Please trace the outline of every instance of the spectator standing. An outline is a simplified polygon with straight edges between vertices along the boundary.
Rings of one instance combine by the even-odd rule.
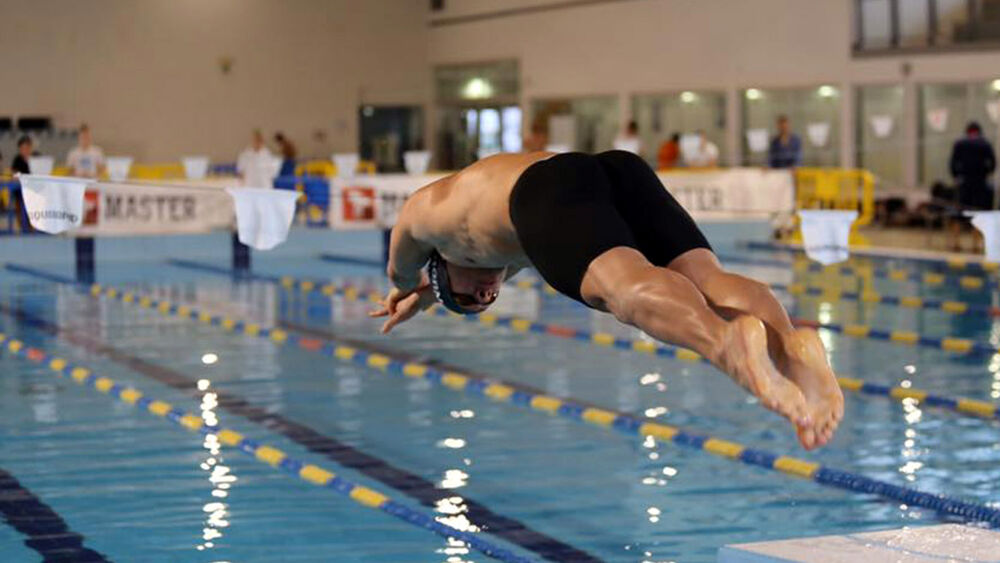
[[[690,167],[697,168],[702,168],[715,167],[718,163],[719,151],[717,145],[710,141],[703,130],[697,130],[698,142],[689,153],[684,155],[686,164]]]
[[[237,172],[241,179],[244,186],[249,187],[266,188],[272,186],[274,175],[277,171],[275,167],[275,157],[266,146],[261,130],[254,130],[252,134],[251,143],[239,156],[237,162]]]
[[[103,172],[105,165],[104,153],[101,148],[93,144],[91,131],[87,124],[81,124],[78,133],[78,145],[69,152],[67,158],[67,165],[71,170],[71,174],[77,177],[96,178]]]
[[[973,121],[967,125],[965,136],[954,143],[950,161],[950,170],[958,185],[959,203],[964,207],[976,209],[989,209],[993,207],[993,190],[988,181],[988,177],[996,169],[996,160],[993,147],[982,135],[982,130],[979,124]]]
[[[33,145],[32,139],[27,135],[23,135],[18,139],[17,146],[17,154],[14,158],[11,165],[12,172],[19,174],[30,174],[29,160],[32,155]]]
[[[614,140],[614,148],[618,150],[622,150],[636,154],[641,155],[642,151],[641,140],[638,134],[638,126],[636,120],[630,120],[627,125],[625,132]]]
[[[546,150],[548,143],[548,133],[544,123],[540,120],[536,119],[530,129],[529,135],[524,138],[522,144],[522,148],[523,152],[534,152]]]
[[[657,155],[658,169],[663,170],[675,168],[680,157],[680,133],[674,132],[660,147]]]
[[[280,169],[279,176],[292,176],[295,174],[297,153],[295,145],[281,132],[277,132],[274,137],[275,141],[278,145],[282,160]]]
[[[798,135],[794,134],[791,130],[788,118],[784,115],[780,115],[777,120],[778,135],[773,138],[770,144],[768,158],[770,168],[791,168],[801,164],[801,140]]]
[[[17,146],[17,153],[12,162],[11,169],[16,174],[30,174],[30,167],[29,163],[33,148],[33,140],[27,135],[23,135],[18,139]],[[14,193],[17,210],[17,219],[22,233],[27,233],[33,231],[28,218],[22,192],[19,188]]]

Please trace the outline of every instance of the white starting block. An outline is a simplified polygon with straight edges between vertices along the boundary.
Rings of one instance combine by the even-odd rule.
[[[29,158],[29,169],[32,174],[46,176],[51,175],[54,167],[54,158],[50,156],[33,156]]]
[[[109,178],[112,182],[124,182],[128,177],[131,166],[133,161],[132,157],[126,156],[110,156],[106,158],[106,165]]]
[[[182,164],[185,171],[186,178],[191,179],[204,179],[207,174],[209,163],[209,158],[206,156],[186,156],[181,158]]]
[[[877,532],[742,544],[723,547],[718,554],[718,563],[848,563],[871,562],[916,563],[941,563],[947,561],[986,563],[1000,561],[1000,532],[955,524],[907,528]]]
[[[360,161],[360,157],[358,153],[334,153],[331,158],[335,165],[337,177],[346,178],[354,177],[357,173],[357,171]]]
[[[428,169],[431,157],[431,151],[404,151],[404,164],[406,172],[411,175],[425,175]]]
[[[849,256],[849,240],[851,224],[858,218],[858,211],[832,210],[799,210],[804,249],[808,257],[824,265],[834,264],[846,260]]]
[[[988,262],[1000,262],[1000,211],[966,211],[965,215],[971,217],[971,224],[981,232],[984,238],[985,257]]]

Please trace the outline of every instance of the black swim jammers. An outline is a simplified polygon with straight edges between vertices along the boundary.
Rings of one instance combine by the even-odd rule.
[[[637,155],[623,151],[609,151],[600,154],[562,153],[534,163],[522,173],[512,190],[510,198],[510,215],[522,248],[546,282],[561,293],[583,302],[580,292],[582,280],[591,262],[607,250],[621,246],[635,248],[655,266],[665,266],[682,254],[697,247],[711,250],[709,243],[687,212],[665,188],[653,170]]]

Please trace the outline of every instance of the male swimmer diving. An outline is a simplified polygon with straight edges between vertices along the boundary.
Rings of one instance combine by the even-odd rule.
[[[463,314],[483,313],[496,298],[504,282],[525,266],[533,266],[554,289],[597,310],[603,311],[663,342],[687,347],[702,355],[760,400],[762,405],[786,417],[796,428],[800,443],[808,450],[828,443],[843,416],[843,397],[815,330],[795,327],[766,284],[724,271],[700,229],[639,156],[621,150],[597,154],[565,153],[503,154],[489,157],[417,191],[406,203],[392,232],[387,273],[393,287],[373,317],[387,317],[381,331],[386,332],[438,301],[451,310]]]

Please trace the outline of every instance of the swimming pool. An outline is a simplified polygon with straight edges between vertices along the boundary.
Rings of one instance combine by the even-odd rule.
[[[356,263],[256,255],[253,278],[235,281],[211,262],[103,265],[97,281],[116,293],[96,295],[60,280],[68,270],[64,264],[0,272],[0,331],[47,355],[41,363],[5,350],[0,361],[0,471],[0,481],[37,516],[34,525],[0,526],[0,549],[5,561],[37,561],[48,548],[78,549],[96,560],[193,561],[483,561],[489,557],[418,525],[421,514],[474,534],[514,558],[623,561],[713,561],[718,547],[731,543],[928,524],[943,521],[933,511],[833,487],[666,442],[603,428],[515,404],[536,391],[617,412],[630,413],[780,455],[787,455],[888,482],[997,507],[1000,452],[996,422],[924,404],[848,392],[845,422],[828,448],[803,453],[786,424],[761,408],[722,375],[702,363],[626,350],[563,334],[427,315],[381,337],[364,300],[282,287],[281,276],[365,288],[384,288],[378,268]],[[916,333],[928,341],[952,336],[1000,346],[1000,331],[990,315],[881,304],[834,294],[829,287],[990,305],[996,293],[961,285],[957,273],[943,272],[943,282],[899,281],[863,272],[861,277],[842,278],[794,267],[794,257],[776,251],[728,249],[734,268],[773,283],[824,288],[821,295],[778,293],[796,318]],[[837,373],[869,382],[995,402],[1000,393],[1000,357],[824,332]],[[58,358],[243,434],[247,438],[391,498],[414,515],[409,522],[270,466],[257,458],[123,402],[53,371],[49,358]],[[538,289],[506,289],[496,314],[631,339],[638,335],[574,303]],[[377,359],[361,363],[339,356],[331,344],[505,384],[524,393],[500,402],[423,378],[383,373]],[[242,322],[236,326],[178,317],[178,305]],[[936,274],[937,265],[870,260],[873,265]],[[144,295],[174,304],[162,312]],[[289,347],[271,328],[298,342]]]

